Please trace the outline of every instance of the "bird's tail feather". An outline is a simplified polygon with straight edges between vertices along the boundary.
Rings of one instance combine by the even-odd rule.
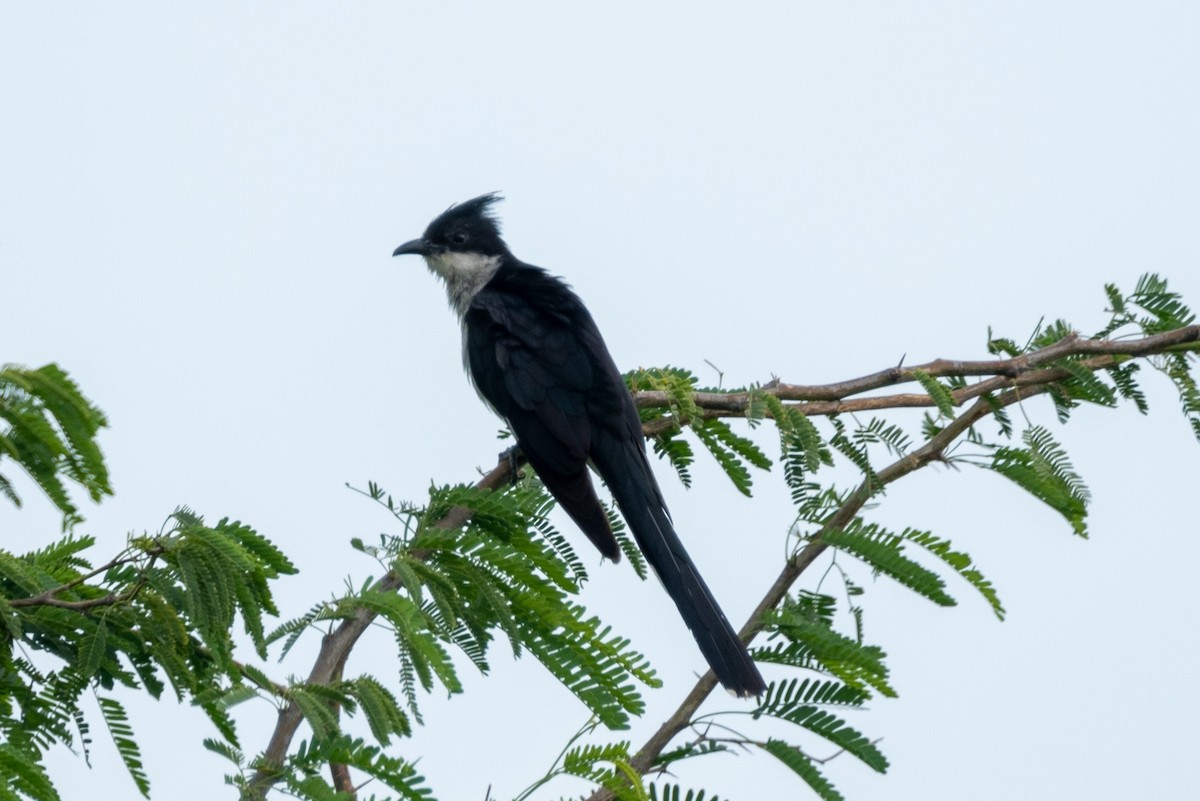
[[[644,453],[627,444],[619,454],[593,453],[601,473],[608,478],[610,488],[641,550],[659,577],[696,640],[702,654],[721,684],[739,697],[757,696],[765,691],[766,685],[746,648],[720,608],[676,533]]]

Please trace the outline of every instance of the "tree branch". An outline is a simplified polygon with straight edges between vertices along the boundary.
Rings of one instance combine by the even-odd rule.
[[[988,376],[992,378],[950,391],[956,406],[985,394],[1007,388],[1046,385],[1069,379],[1072,373],[1063,367],[1044,366],[1069,357],[1091,356],[1076,363],[1092,372],[1116,366],[1132,358],[1158,354],[1200,342],[1200,325],[1193,325],[1140,339],[1123,341],[1085,339],[1074,333],[1041,350],[1008,359],[973,361],[939,359],[909,368],[895,367],[850,380],[824,385],[801,385],[785,384],[775,380],[754,391],[729,393],[699,392],[692,397],[705,418],[745,416],[756,393],[775,396],[810,417],[896,408],[934,407],[936,402],[926,393],[906,393],[858,398],[851,397],[873,390],[917,381],[916,374],[922,372],[931,377],[971,377]],[[671,404],[665,391],[644,391],[634,394],[638,408],[667,408]],[[643,428],[647,436],[656,436],[675,429],[681,423],[672,416],[649,421]]]
[[[59,586],[48,589],[34,596],[9,600],[9,605],[15,608],[49,606],[83,612],[97,607],[114,605],[126,602],[136,596],[144,584],[144,573],[165,550],[160,544],[128,557],[116,557],[106,564]],[[116,567],[138,561],[148,556],[149,560],[139,580],[125,592],[113,593],[100,597],[76,601],[65,601],[56,597],[60,593],[74,588],[99,575],[103,574]]]
[[[332,631],[324,636],[316,661],[307,680],[307,684],[328,685],[344,666],[351,650],[378,615],[375,611],[358,606],[349,618],[343,621]],[[278,771],[283,764],[293,739],[303,719],[300,709],[294,702],[279,710],[275,729],[253,777],[242,795],[243,800],[262,799],[276,780]],[[499,463],[476,483],[476,487],[482,489],[497,489],[510,484],[514,476],[510,459],[501,456]],[[464,507],[455,507],[435,525],[442,528],[454,529],[464,524],[470,516],[470,511]],[[373,585],[372,590],[378,592],[392,592],[402,585],[396,574],[388,573]]]

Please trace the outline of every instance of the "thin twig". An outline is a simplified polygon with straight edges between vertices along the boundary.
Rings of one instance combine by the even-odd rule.
[[[102,606],[110,606],[130,600],[139,592],[144,583],[144,579],[140,578],[136,584],[124,593],[111,593],[106,596],[78,601],[66,601],[56,598],[58,594],[74,588],[93,578],[121,565],[132,563],[149,556],[144,573],[164,551],[163,546],[157,546],[128,557],[116,557],[106,564],[63,584],[46,590],[35,596],[10,600],[9,605],[15,608],[49,606],[79,611],[83,611]]]

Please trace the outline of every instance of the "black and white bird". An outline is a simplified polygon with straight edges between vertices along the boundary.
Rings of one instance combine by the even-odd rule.
[[[481,397],[510,427],[521,451],[549,491],[605,557],[619,562],[621,553],[589,474],[589,463],[609,487],[637,543],[672,598],[720,684],[740,697],[758,696],[766,686],[742,642],[722,612],[677,535],[648,460],[639,417],[634,402],[587,308],[564,281],[516,258],[504,242],[490,207],[502,198],[489,193],[449,208],[429,224],[423,236],[398,246],[393,255],[420,254],[431,271],[444,281],[449,300],[462,325],[464,367]]]

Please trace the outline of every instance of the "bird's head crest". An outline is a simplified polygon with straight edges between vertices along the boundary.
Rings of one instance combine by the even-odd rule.
[[[425,240],[431,244],[448,250],[477,252],[489,255],[504,254],[508,252],[500,234],[500,225],[491,207],[503,199],[499,193],[493,192],[451,206],[429,224],[424,236]]]

